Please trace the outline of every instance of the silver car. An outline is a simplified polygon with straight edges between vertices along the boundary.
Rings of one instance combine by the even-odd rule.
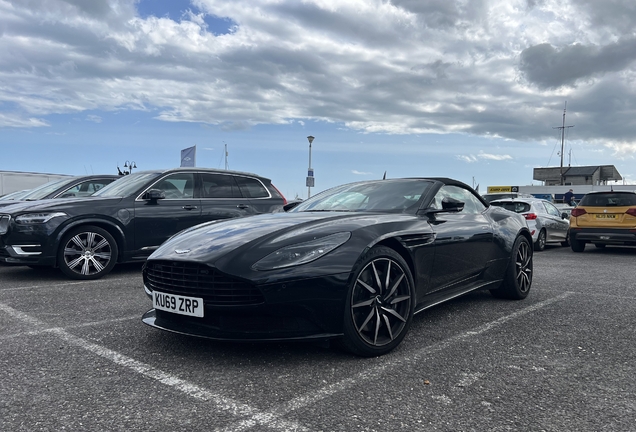
[[[559,211],[556,206],[547,200],[535,198],[512,198],[492,201],[490,205],[498,206],[511,211],[521,214],[525,217],[533,239],[535,251],[543,251],[547,243],[559,243],[563,246],[569,246],[569,218],[567,213]]]

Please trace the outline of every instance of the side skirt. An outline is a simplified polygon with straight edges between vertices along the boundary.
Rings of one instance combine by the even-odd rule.
[[[465,285],[459,288],[456,288],[452,290],[447,290],[435,292],[424,297],[423,302],[417,305],[414,313],[416,314],[444,302],[476,290],[485,289],[492,289],[497,287],[502,281],[502,279],[486,282],[482,281],[476,282],[467,286]]]

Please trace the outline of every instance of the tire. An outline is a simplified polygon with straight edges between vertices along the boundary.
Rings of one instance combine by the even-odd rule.
[[[570,246],[573,252],[583,252],[585,248],[585,242],[583,241],[576,240],[576,238],[570,238]]]
[[[341,347],[354,354],[365,357],[379,356],[388,353],[401,343],[409,328],[412,320],[415,301],[414,281],[410,269],[402,257],[392,249],[381,246],[370,249],[360,260],[354,269],[345,304],[343,331],[344,335],[340,341]]]
[[[533,274],[533,252],[530,242],[523,236],[519,236],[516,240],[513,246],[510,261],[502,283],[499,289],[489,290],[494,297],[518,300],[526,298],[529,293],[531,287]]]
[[[606,247],[606,245],[604,244],[599,243],[595,243],[594,246],[597,248],[601,249]]]
[[[70,278],[83,280],[98,279],[110,272],[116,263],[118,255],[118,249],[116,241],[109,232],[96,226],[87,226],[73,228],[63,237],[59,248],[57,261],[61,271]]]
[[[565,247],[570,246],[569,235],[569,230],[566,235],[566,236],[565,240],[561,242],[561,245]]]
[[[542,251],[545,249],[546,243],[546,230],[542,229],[539,234],[537,240],[534,244],[534,250],[537,251]]]

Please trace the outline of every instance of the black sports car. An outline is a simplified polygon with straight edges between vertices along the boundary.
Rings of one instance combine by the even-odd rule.
[[[143,269],[144,290],[151,297],[154,307],[143,316],[143,323],[163,330],[215,339],[248,341],[263,340],[336,338],[343,347],[358,355],[373,356],[384,354],[396,347],[405,336],[414,314],[439,303],[477,289],[489,289],[495,297],[522,299],[528,295],[532,280],[532,240],[523,216],[495,207],[489,207],[475,191],[461,182],[443,178],[419,178],[370,181],[339,186],[312,197],[288,212],[254,216],[238,220],[202,224],[180,233],[166,242],[149,257]]]

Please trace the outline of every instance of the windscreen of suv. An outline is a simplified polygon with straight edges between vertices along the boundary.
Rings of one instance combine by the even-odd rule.
[[[102,197],[126,197],[138,192],[150,182],[162,174],[158,172],[142,172],[123,176],[119,179],[107,185],[91,196],[95,197],[97,196]]]
[[[489,205],[501,207],[507,210],[512,211],[516,213],[524,213],[529,212],[531,208],[530,204],[523,202],[493,202]]]
[[[598,194],[589,194],[584,196],[578,206],[603,207],[630,206],[636,206],[636,194],[632,193],[600,193]]]

